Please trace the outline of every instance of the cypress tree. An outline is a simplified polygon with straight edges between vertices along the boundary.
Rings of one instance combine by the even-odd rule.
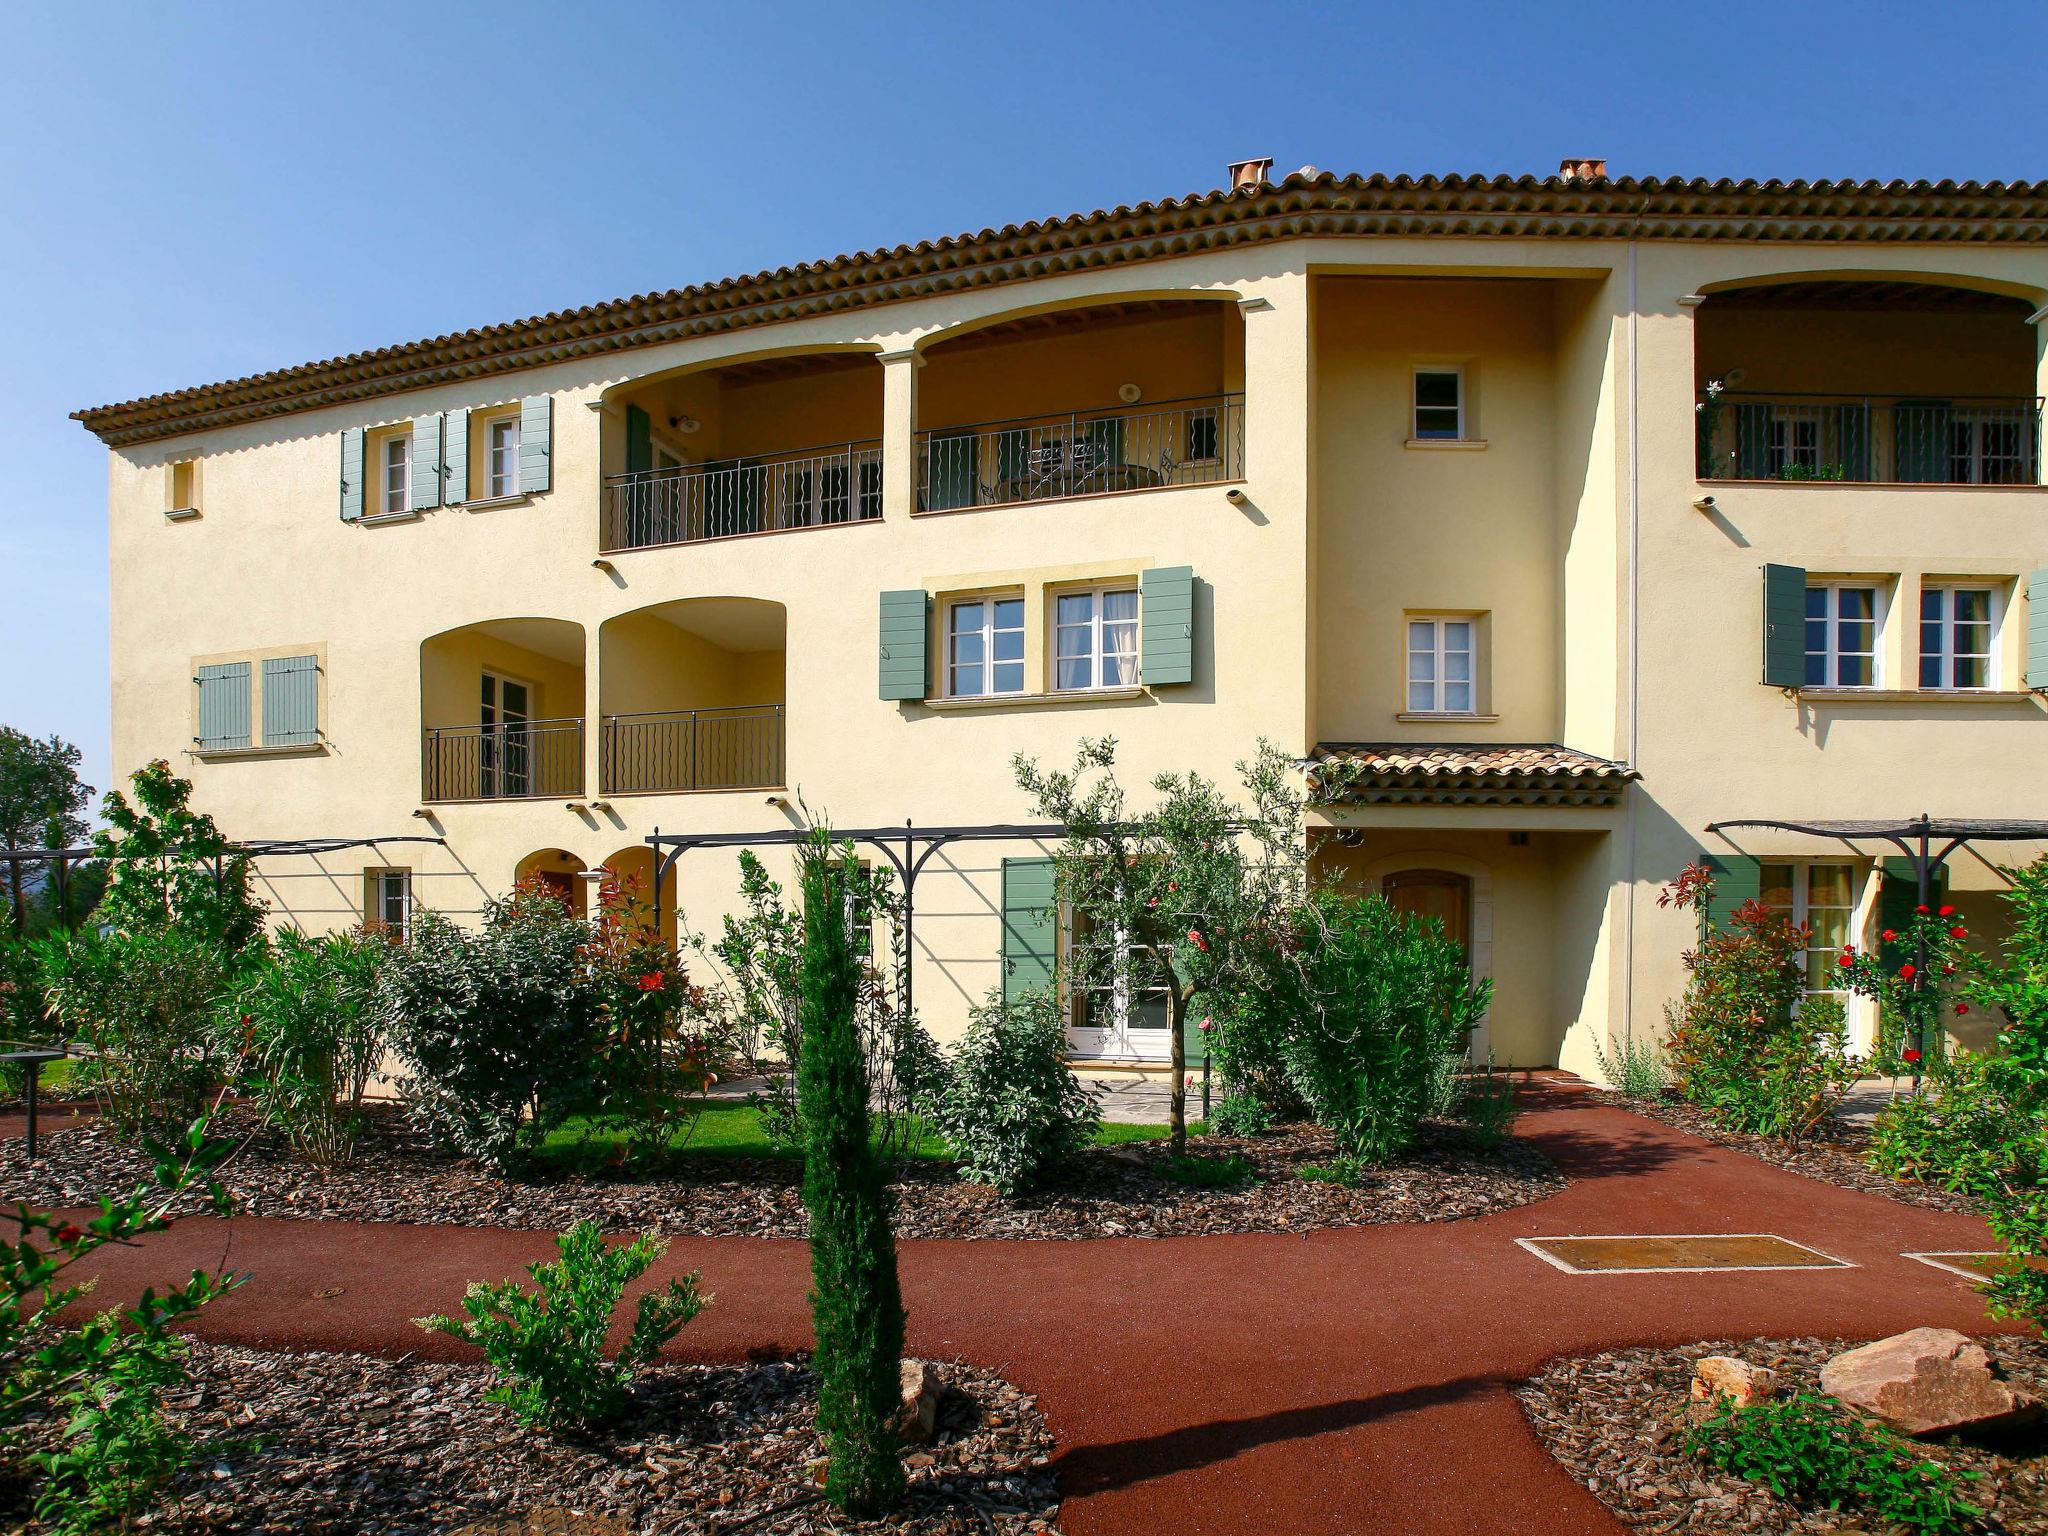
[[[800,850],[805,919],[801,974],[799,1096],[805,1147],[804,1194],[809,1213],[813,1285],[810,1299],[816,1339],[814,1366],[819,1385],[818,1421],[829,1462],[825,1490],[828,1500],[852,1515],[872,1515],[899,1499],[905,1481],[891,1425],[900,1401],[900,1367],[904,1325],[893,1236],[888,1168],[870,1139],[865,1066],[856,1021],[859,974],[847,923],[850,856],[821,833]]]

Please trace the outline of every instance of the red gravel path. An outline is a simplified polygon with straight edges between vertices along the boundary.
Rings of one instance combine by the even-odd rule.
[[[1037,1394],[1061,1445],[1062,1524],[1074,1536],[1137,1533],[1614,1533],[1623,1528],[1546,1456],[1527,1429],[1510,1389],[1555,1354],[1725,1336],[1821,1334],[1875,1337],[1918,1324],[1985,1330],[1983,1309],[1965,1281],[1899,1256],[1905,1251],[1986,1247],[1981,1224],[1811,1182],[1545,1082],[1530,1089],[1522,1127],[1575,1181],[1565,1193],[1534,1206],[1456,1224],[1369,1227],[1310,1235],[1056,1242],[905,1242],[900,1253],[913,1351],[985,1362]],[[234,1342],[460,1356],[460,1347],[412,1328],[410,1317],[452,1308],[469,1278],[495,1278],[550,1250],[546,1234],[246,1219],[232,1225],[195,1219],[108,1260],[103,1297],[225,1257],[250,1283],[203,1315],[201,1334]],[[698,1267],[718,1301],[682,1337],[691,1358],[728,1358],[807,1345],[805,1248],[791,1241],[679,1239],[661,1271]],[[1774,1231],[1854,1263],[1856,1269],[1695,1275],[1568,1276],[1513,1245],[1516,1235]]]

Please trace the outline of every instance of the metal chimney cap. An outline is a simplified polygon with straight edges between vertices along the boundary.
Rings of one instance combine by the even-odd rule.
[[[1272,156],[1231,162],[1228,166],[1229,190],[1233,191],[1266,184],[1273,164]]]

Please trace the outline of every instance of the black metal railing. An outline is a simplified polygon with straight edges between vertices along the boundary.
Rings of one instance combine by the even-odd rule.
[[[426,728],[423,755],[424,798],[429,801],[576,796],[583,791],[583,722],[580,718]]]
[[[784,705],[774,704],[623,714],[606,717],[603,723],[601,776],[605,793],[769,788],[784,785]]]
[[[1112,411],[1054,414],[919,432],[917,440],[917,491],[919,511],[936,511],[1242,479],[1244,471],[1244,398],[1230,393]]]
[[[880,443],[866,442],[836,447],[651,470],[610,477],[606,483],[601,547],[607,552],[751,534],[874,520],[881,516],[882,468]]]
[[[1696,401],[1696,447],[1700,479],[1966,485],[2040,485],[2042,401],[2038,398],[1927,398],[1741,394],[1709,386]]]

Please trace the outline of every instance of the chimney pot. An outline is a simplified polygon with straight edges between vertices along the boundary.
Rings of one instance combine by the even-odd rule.
[[[1230,163],[1227,169],[1229,180],[1229,190],[1233,191],[1265,184],[1274,161],[1269,157],[1263,157]]]
[[[1566,182],[1604,180],[1608,177],[1607,163],[1604,158],[1584,157],[1569,157],[1560,162],[1559,177]]]

